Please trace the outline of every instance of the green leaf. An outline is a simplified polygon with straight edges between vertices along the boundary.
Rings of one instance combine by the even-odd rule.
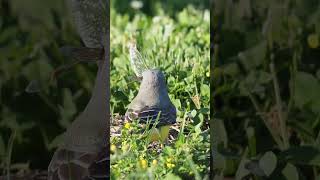
[[[314,14],[311,14],[310,18],[308,18],[307,24],[310,26],[315,25],[315,29],[318,34],[320,33],[320,6],[318,6],[318,8],[312,13]]]
[[[223,72],[228,75],[233,76],[237,75],[239,73],[239,69],[237,64],[235,63],[231,63],[227,64],[224,68],[223,66]]]
[[[41,89],[40,84],[38,80],[34,80],[30,81],[30,82],[26,88],[25,91],[29,93],[35,93],[40,91]]]
[[[127,70],[127,67],[129,60],[127,61],[123,61],[124,58],[121,58],[115,57],[112,62],[116,69],[117,68],[118,68],[123,71],[123,70]]]
[[[246,169],[248,169],[252,174],[263,177],[263,176],[267,176],[266,175],[263,169],[262,170],[259,164],[259,161],[255,160],[251,160],[251,161],[245,164]]]
[[[214,119],[212,124],[213,138],[214,142],[221,143],[219,142],[223,142],[224,146],[226,146],[228,142],[227,132],[225,128],[224,121],[220,119]]]
[[[287,180],[299,180],[299,175],[296,167],[290,163],[287,163],[286,167],[282,170],[282,174],[286,177]]]
[[[243,155],[238,168],[235,176],[236,180],[241,180],[245,177],[250,174],[250,171],[246,168],[246,164],[251,161],[247,159],[248,151],[247,147]]]
[[[218,119],[214,119],[213,121],[212,119],[212,145],[211,143],[212,149],[212,156],[214,165],[214,169],[224,169],[226,165],[226,161],[224,157],[218,151],[218,145],[222,144],[225,148],[228,142],[227,133],[224,124],[223,120]]]
[[[270,176],[276,167],[277,163],[277,158],[273,152],[269,151],[267,152],[263,155],[259,161],[259,165],[260,167],[264,172],[267,176]]]
[[[58,147],[63,141],[64,137],[65,134],[61,134],[57,136],[49,143],[47,148],[49,149],[47,150],[51,150]]]
[[[290,162],[294,164],[310,165],[319,166],[320,166],[320,149],[312,146],[301,146],[299,147],[293,147],[286,151],[280,154],[281,157]]]
[[[320,100],[319,102],[320,96],[320,84],[316,78],[311,74],[304,72],[298,72],[295,79],[294,86],[294,100],[296,104],[299,108],[301,108],[306,105],[309,105],[312,111],[316,113],[320,113]]]
[[[268,39],[270,43],[277,42],[275,43],[281,44],[285,44],[287,40],[288,32],[285,28],[284,24],[286,15],[286,12],[284,8],[282,8],[282,5],[278,3],[274,2],[272,3],[271,3],[268,11],[268,15],[266,21],[264,22],[263,29],[263,33]]]
[[[64,89],[64,93],[63,106],[65,111],[69,117],[75,114],[76,112],[76,107],[73,101],[73,97],[71,91],[68,89]]]
[[[3,28],[0,34],[0,42],[2,43],[11,39],[12,38],[14,38],[18,32],[18,29],[14,26],[10,26],[8,27],[4,29]],[[1,53],[3,53],[2,51]]]
[[[193,118],[197,115],[197,111],[196,110],[192,110],[191,113],[192,118]]]
[[[63,94],[63,106],[61,107],[59,107],[60,113],[61,118],[59,122],[63,127],[68,127],[71,122],[72,119],[71,119],[76,113],[77,112],[75,103],[73,102],[73,98],[70,90],[68,89],[64,89]]]
[[[202,131],[201,127],[203,126],[204,117],[203,114],[199,114],[198,116],[200,121],[195,127],[195,130],[196,134],[200,134]]]
[[[265,84],[271,81],[272,77],[271,77],[270,73],[263,71],[258,71],[257,74],[257,81],[263,84]]]
[[[255,133],[255,129],[252,127],[248,127],[246,130],[247,135],[248,139],[248,144],[250,152],[250,156],[255,156],[256,154],[256,142]]]
[[[267,45],[265,41],[263,41],[258,44],[244,51],[239,53],[238,56],[240,60],[247,70],[251,70],[252,68],[260,66],[263,63],[266,56],[267,49]]]
[[[175,107],[180,109],[181,108],[181,104],[180,99],[174,99],[172,103],[176,106]]]
[[[209,97],[210,95],[210,87],[208,85],[204,84],[202,84],[200,88],[201,94],[201,95],[205,97]]]

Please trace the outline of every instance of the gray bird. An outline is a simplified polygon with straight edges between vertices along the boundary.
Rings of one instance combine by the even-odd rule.
[[[145,123],[150,122],[151,128],[156,122],[156,128],[152,129],[148,137],[149,137],[151,141],[156,141],[160,140],[162,142],[166,140],[169,132],[170,126],[176,122],[176,109],[169,98],[166,84],[164,74],[159,70],[155,69],[153,70],[147,70],[142,73],[142,80],[139,91],[137,95],[128,106],[128,108],[125,116],[127,120],[131,121],[135,120],[139,120],[139,123]]]
[[[109,34],[107,24],[109,1],[101,0],[69,0],[69,5],[78,31],[86,47],[62,49],[67,55],[76,56],[76,60],[82,61],[99,60],[98,65],[98,71],[91,98],[85,109],[73,122],[64,134],[64,138],[62,143],[54,154],[48,168],[48,180],[61,180],[108,179],[109,175],[109,156],[108,158],[109,147],[108,142],[109,138],[108,128],[109,130],[108,119],[109,109],[107,105],[108,101],[107,95],[109,91],[108,82],[108,73],[109,63],[105,57],[109,54],[104,52],[109,49],[107,37]]]

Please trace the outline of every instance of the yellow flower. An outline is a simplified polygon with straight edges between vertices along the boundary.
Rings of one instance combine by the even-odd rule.
[[[125,123],[124,127],[127,129],[130,129],[131,126],[130,123]]]
[[[157,160],[154,159],[152,162],[153,165],[157,165]]]
[[[317,34],[315,33],[311,34],[310,34],[307,39],[309,47],[312,48],[317,48],[319,45],[319,38]]]
[[[111,152],[113,152],[113,154],[116,150],[117,149],[115,145],[113,143],[110,148]]]
[[[175,164],[171,163],[166,163],[167,167],[170,168],[174,168],[175,166]]]
[[[141,167],[144,169],[146,169],[148,166],[148,164],[146,160],[145,159],[141,159],[140,162]]]
[[[176,165],[172,163],[173,159],[171,158],[167,158],[166,161],[167,162],[166,165],[168,168],[174,168],[175,166]]]

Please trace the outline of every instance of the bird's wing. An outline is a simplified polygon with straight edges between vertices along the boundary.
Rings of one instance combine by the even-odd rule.
[[[127,117],[125,118],[131,121],[137,119],[142,123],[146,123],[150,122],[151,126],[152,125],[155,123],[156,123],[156,127],[173,124],[176,122],[176,110],[175,108],[170,106],[169,108],[159,108],[149,107],[145,107],[139,110],[135,110],[129,109],[128,110],[125,116]]]
[[[98,154],[81,152],[71,151],[64,149],[58,149],[55,153],[49,166],[48,171],[48,180],[71,180],[69,179],[90,180],[105,179],[109,178],[109,166],[110,160],[107,156],[108,152],[108,147],[104,147]]]
[[[87,47],[93,48],[104,47],[106,43],[107,29],[107,9],[109,1],[103,0],[68,0],[68,4],[71,10],[73,18],[79,34],[80,34],[81,38]]]
[[[147,64],[145,60],[141,54],[138,50],[136,44],[137,43],[133,40],[128,43],[129,53],[130,61],[133,69],[137,77],[142,77],[142,73],[146,70],[150,68]]]

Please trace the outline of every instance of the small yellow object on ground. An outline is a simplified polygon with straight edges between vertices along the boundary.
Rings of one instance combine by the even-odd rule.
[[[116,147],[113,143],[110,147],[111,152],[114,153],[116,152]]]
[[[314,33],[312,34],[310,34],[307,39],[309,47],[314,49],[318,47],[319,45],[319,38],[318,34]]]
[[[140,160],[140,164],[142,168],[142,169],[146,169],[148,166],[148,164],[146,160],[142,159]]]

